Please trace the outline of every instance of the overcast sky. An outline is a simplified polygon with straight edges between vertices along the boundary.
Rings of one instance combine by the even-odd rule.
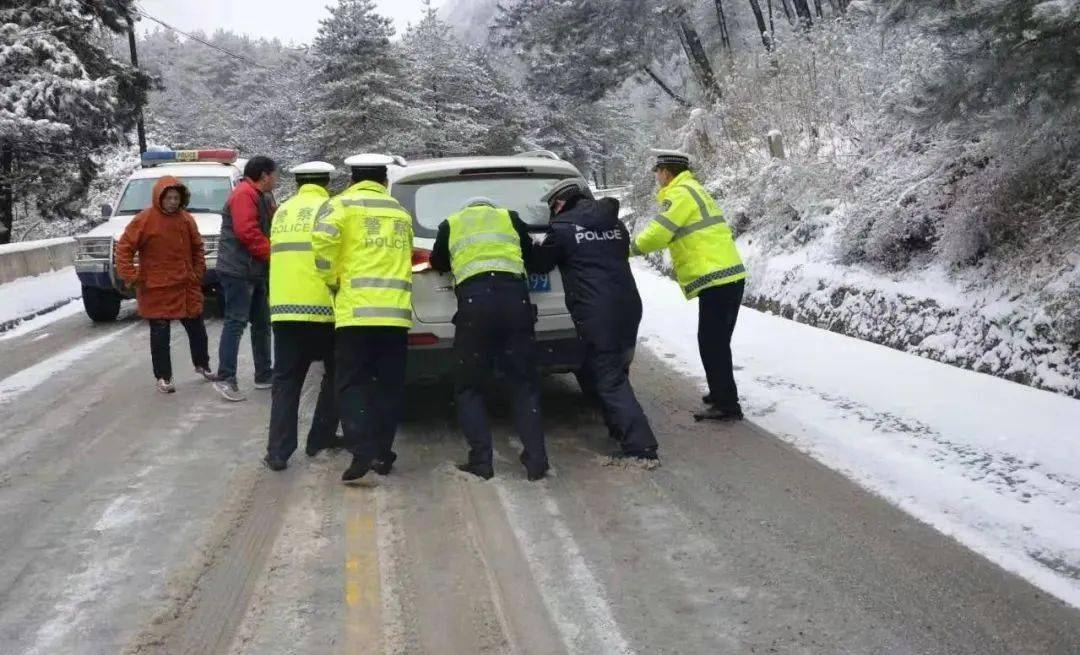
[[[327,16],[326,6],[335,0],[141,0],[139,4],[145,12],[181,30],[188,31],[201,30],[210,34],[220,27],[256,37],[279,38],[284,42],[311,43],[318,28],[319,20]],[[380,13],[393,19],[399,36],[409,24],[417,22],[422,12],[422,0],[376,0]],[[158,25],[143,18],[139,24],[140,30],[152,30]],[[438,6],[442,0],[434,0],[433,5]]]

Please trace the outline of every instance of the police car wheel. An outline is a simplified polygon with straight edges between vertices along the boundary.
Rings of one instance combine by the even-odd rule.
[[[116,320],[119,314],[121,303],[121,297],[113,291],[83,286],[82,293],[84,308],[89,318],[95,322],[111,322]]]

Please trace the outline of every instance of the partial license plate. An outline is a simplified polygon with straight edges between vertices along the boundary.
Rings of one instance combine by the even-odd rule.
[[[530,292],[551,292],[551,281],[550,274],[528,274],[528,286]]]

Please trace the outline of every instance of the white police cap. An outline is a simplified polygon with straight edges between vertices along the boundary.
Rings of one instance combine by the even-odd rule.
[[[679,165],[690,167],[690,156],[686,153],[676,150],[652,149],[651,154],[656,157],[654,168],[664,164]]]
[[[344,160],[344,164],[351,168],[373,168],[386,167],[396,162],[391,156],[377,153],[365,153],[351,156]]]
[[[329,175],[335,172],[335,167],[329,163],[321,161],[312,161],[293,166],[288,172],[293,175]]]
[[[490,198],[482,196],[479,196],[468,199],[462,208],[466,208],[474,206],[487,206],[496,207],[496,203]]]

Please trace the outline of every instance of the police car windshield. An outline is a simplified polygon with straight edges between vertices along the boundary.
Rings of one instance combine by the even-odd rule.
[[[231,191],[231,179],[227,177],[179,177],[192,195],[186,211],[198,213],[221,213]],[[153,188],[158,178],[141,178],[130,180],[125,190],[116,213],[121,214],[135,214],[150,206]]]
[[[547,175],[520,175],[516,176],[471,176],[465,179],[457,178],[398,183],[393,185],[393,194],[415,217],[414,231],[418,237],[433,238],[440,223],[459,210],[470,200],[479,197],[487,198],[499,206],[515,211],[527,225],[540,226],[549,224],[550,212],[547,206],[541,199],[545,192],[563,177]]]

